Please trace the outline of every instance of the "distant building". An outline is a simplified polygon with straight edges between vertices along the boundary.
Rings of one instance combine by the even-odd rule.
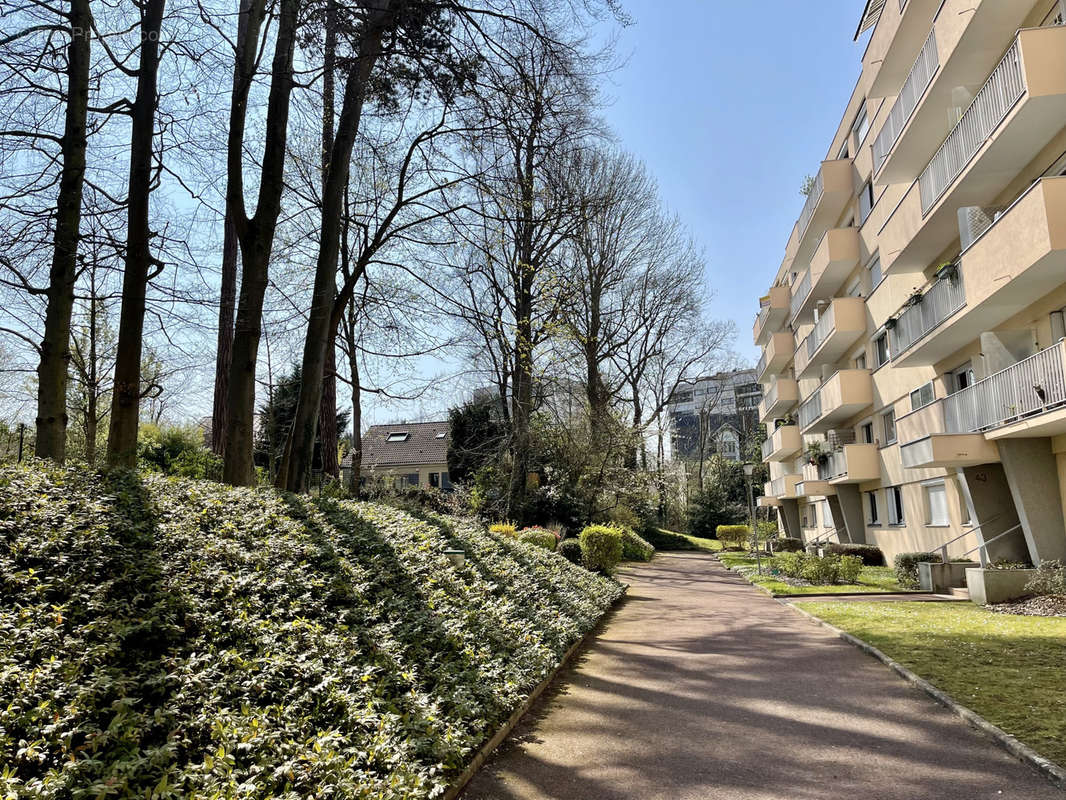
[[[746,369],[706,376],[680,384],[668,403],[671,451],[673,458],[690,459],[699,457],[702,441],[704,456],[719,454],[733,461],[742,460],[744,441],[758,423],[758,408],[763,395],[754,370]]]
[[[389,481],[398,486],[421,486],[427,488],[448,489],[452,487],[448,474],[447,455],[449,436],[449,422],[406,423],[371,426],[362,438],[361,483],[379,479]],[[352,466],[352,457],[349,453],[341,463],[342,479],[346,481]]]

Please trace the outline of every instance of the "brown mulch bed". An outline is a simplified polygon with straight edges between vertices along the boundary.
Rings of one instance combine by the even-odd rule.
[[[1066,617],[1066,596],[1061,595],[1031,597],[1007,603],[987,605],[988,610],[998,613],[1034,616],[1055,617]]]

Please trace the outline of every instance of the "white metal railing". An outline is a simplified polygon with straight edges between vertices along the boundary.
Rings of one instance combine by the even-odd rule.
[[[765,349],[758,362],[756,372],[757,377],[761,377],[764,373],[766,369],[768,362],[768,353]]]
[[[965,305],[966,300],[963,279],[956,266],[956,274],[952,277],[942,277],[921,297],[920,301],[911,303],[895,318],[895,326],[891,331],[891,357],[895,359]]]
[[[945,430],[949,433],[966,433],[990,430],[1066,404],[1066,340],[1061,340],[1055,345],[986,378],[944,399]]]
[[[773,437],[771,434],[762,444],[762,455],[763,461],[768,461],[774,450]]]
[[[790,305],[791,317],[794,319],[811,293],[812,289],[812,278],[810,269],[808,269],[801,280],[794,286]]]
[[[784,476],[771,480],[771,487],[772,495],[779,498],[786,495],[788,487],[789,478],[794,476]]]
[[[834,306],[830,304],[820,318],[806,338],[806,349],[808,360],[813,356],[835,329],[835,319]]]
[[[845,476],[848,472],[847,460],[845,451],[842,449],[830,452],[827,462],[818,466],[819,480],[832,480],[839,477]]]
[[[958,213],[958,219],[960,235],[960,248],[964,252],[991,227],[1009,207],[1009,204],[984,207],[973,206],[959,208]]]
[[[821,389],[819,389],[806,401],[800,406],[798,419],[801,430],[812,424],[822,416]]]
[[[802,210],[797,225],[798,225],[799,239],[803,239],[813,217],[818,205],[821,201],[824,191],[824,181],[820,166],[819,170],[815,178],[815,182]]]
[[[769,388],[766,392],[763,399],[763,406],[766,410],[772,408],[776,405],[779,395],[778,379],[775,377],[771,383]]]
[[[1014,105],[1026,91],[1020,55],[1020,46],[1017,38],[919,178],[923,214],[927,213],[943,195]]]
[[[874,165],[875,173],[881,168],[932,80],[939,66],[939,59],[934,27],[914,64],[886,121],[873,145]]]

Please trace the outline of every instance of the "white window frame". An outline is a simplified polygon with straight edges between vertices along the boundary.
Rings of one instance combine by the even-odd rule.
[[[863,186],[859,194],[859,219],[860,227],[868,219],[876,203],[872,181],[867,181]]]
[[[883,366],[891,361],[891,355],[889,347],[889,341],[887,332],[884,332],[874,337],[873,343],[875,368]],[[884,341],[884,360],[881,360],[881,352],[878,343]]]
[[[913,412],[932,404],[936,401],[936,394],[934,381],[931,380],[910,392],[911,411]],[[916,394],[918,397],[916,403]]]
[[[947,492],[946,481],[940,480],[923,482],[923,487],[927,527],[950,527],[951,523]],[[942,493],[941,506],[942,517],[934,517],[933,496],[934,491]]]
[[[894,407],[888,409],[880,414],[879,417],[884,438],[884,445],[887,446],[895,443],[898,441],[895,413]],[[891,424],[891,433],[889,429],[889,421]]]
[[[906,521],[905,506],[903,500],[902,486],[897,485],[888,487],[887,486],[885,491],[887,516],[889,525],[902,527],[906,525]]]
[[[870,277],[871,287],[871,293],[884,280],[885,276],[882,269],[879,253],[875,253],[865,267]],[[876,265],[876,274],[875,272]]]
[[[867,521],[870,526],[881,526],[880,511],[880,507],[877,495],[877,490],[873,490],[865,493],[867,495],[866,510]]]
[[[869,134],[871,125],[866,100],[864,100],[852,124],[852,133],[855,134],[857,147],[861,147]]]

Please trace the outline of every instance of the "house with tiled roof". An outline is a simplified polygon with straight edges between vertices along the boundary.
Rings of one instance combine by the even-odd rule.
[[[447,461],[449,434],[449,423],[445,422],[406,423],[371,426],[362,437],[361,481],[386,480],[399,485],[419,486],[427,488],[451,489]],[[351,468],[351,454],[342,461],[341,467],[344,479]]]

